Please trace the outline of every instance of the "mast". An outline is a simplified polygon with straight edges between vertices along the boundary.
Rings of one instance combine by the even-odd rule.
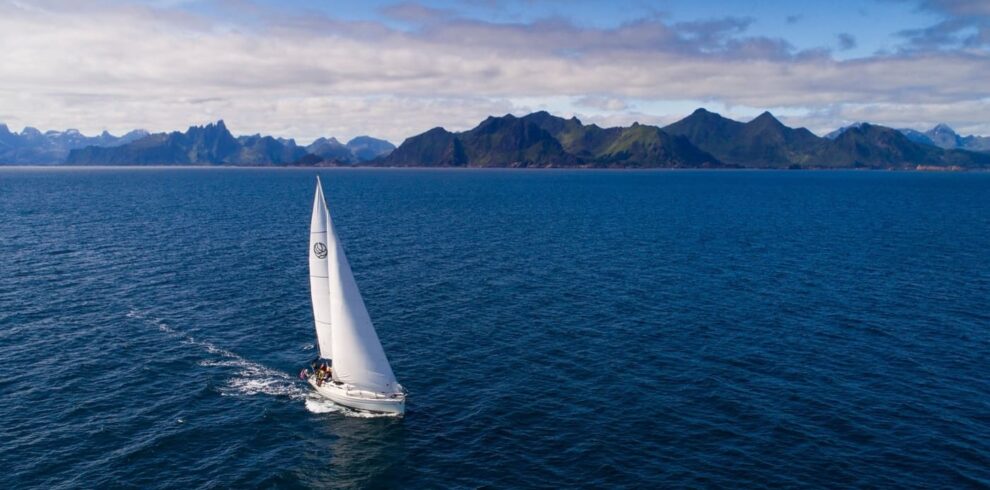
[[[317,343],[320,358],[332,359],[331,301],[329,288],[327,219],[328,214],[320,180],[317,175],[317,184],[312,213],[311,221],[309,247],[309,266],[311,293]]]

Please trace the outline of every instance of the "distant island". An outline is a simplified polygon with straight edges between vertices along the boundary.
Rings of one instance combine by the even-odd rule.
[[[294,140],[260,135],[233,137],[223,121],[189,128],[186,132],[154,133],[134,131],[118,138],[105,132],[97,137],[86,137],[73,130],[43,133],[30,127],[17,134],[0,124],[0,164],[333,166],[529,168],[629,168],[896,169],[943,170],[990,169],[990,137],[960,136],[943,123],[926,132],[862,123],[846,126],[820,138],[805,128],[788,128],[767,111],[745,124],[700,108],[685,118],[665,127],[637,124],[626,127],[603,128],[594,124],[586,125],[576,118],[565,119],[542,111],[519,117],[511,115],[489,117],[470,130],[455,133],[439,127],[407,139],[397,148],[387,141],[366,136],[357,137],[344,144],[333,138],[320,138],[306,146],[297,145]]]
[[[59,165],[236,165],[259,166],[292,165],[347,165],[367,162],[389,154],[396,147],[387,141],[369,136],[358,136],[344,144],[333,138],[320,137],[307,146],[298,146],[294,140],[257,135],[233,137],[223,120],[207,125],[190,127],[186,132],[154,133],[138,130],[116,137],[106,132],[97,137],[85,137],[75,130],[42,132],[33,128],[26,128],[20,133],[13,133],[4,125],[0,124],[0,164]]]
[[[844,128],[832,137],[818,137],[805,128],[788,128],[767,111],[747,123],[735,121],[700,108],[688,117],[664,127],[637,124],[627,127],[602,128],[596,125],[586,125],[576,118],[564,119],[542,111],[522,117],[490,117],[471,130],[453,133],[439,127],[407,139],[393,153],[371,163],[388,166],[646,168],[709,168],[816,169],[839,168],[906,169],[990,169],[990,153],[940,147],[933,139],[930,143],[914,141],[900,130],[864,123]]]
[[[123,145],[148,136],[148,132],[141,130],[136,130],[119,137],[113,135],[105,131],[98,136],[88,137],[73,129],[65,131],[48,131],[44,132],[32,127],[25,128],[19,133],[12,133],[5,124],[0,124],[0,164],[53,164],[64,163],[71,149],[83,148],[88,146],[109,147]]]

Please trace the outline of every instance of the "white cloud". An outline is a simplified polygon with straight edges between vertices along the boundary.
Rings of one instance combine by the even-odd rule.
[[[167,8],[125,5],[110,1],[82,6],[67,2],[37,2],[29,5],[0,0],[0,121],[50,128],[76,127],[91,132],[107,128],[118,132],[138,126],[153,130],[179,129],[223,117],[236,133],[260,132],[308,140],[324,134],[345,138],[364,133],[385,137],[395,141],[437,125],[466,130],[485,116],[519,110],[510,100],[562,97],[593,110],[589,117],[603,121],[666,121],[686,114],[641,114],[631,101],[707,100],[724,106],[774,107],[807,112],[817,126],[836,125],[863,107],[884,107],[865,119],[886,124],[938,116],[958,127],[982,127],[966,105],[988,98],[985,80],[990,79],[990,55],[978,52],[926,52],[837,61],[825,51],[797,52],[784,41],[744,36],[747,21],[734,19],[671,26],[656,18],[608,29],[583,28],[557,19],[531,24],[496,24],[437,17],[419,29],[402,32],[374,22],[348,22],[325,17],[295,17],[253,8],[233,11],[222,21]]]
[[[585,96],[578,99],[576,103],[581,106],[608,111],[624,111],[629,108],[629,105],[625,99],[614,97],[592,96]]]

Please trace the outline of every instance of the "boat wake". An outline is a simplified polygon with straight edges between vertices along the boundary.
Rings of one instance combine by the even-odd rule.
[[[294,399],[300,399],[306,396],[306,391],[291,377],[287,374],[244,359],[235,355],[229,358],[218,360],[204,359],[197,364],[204,367],[223,367],[237,369],[236,375],[228,379],[226,385],[218,391],[224,396],[241,395],[250,396],[260,394],[275,396],[284,396]]]
[[[235,353],[221,348],[210,342],[198,339],[169,325],[163,320],[149,316],[137,310],[132,309],[127,313],[126,317],[140,320],[179,340],[183,343],[197,347],[211,356],[198,362],[199,366],[213,368],[224,368],[236,370],[234,376],[227,379],[225,386],[219,389],[221,396],[241,396],[266,395],[289,398],[295,400],[304,400],[306,410],[314,414],[337,413],[348,417],[367,418],[392,417],[393,414],[372,413],[354,410],[337,404],[306,389],[292,376],[286,373],[246,359]],[[313,345],[309,345],[309,350],[313,349]]]
[[[226,381],[226,385],[219,389],[221,395],[226,396],[244,395],[249,396],[260,394],[300,399],[306,397],[307,393],[292,376],[286,373],[246,359],[233,352],[221,348],[210,342],[197,339],[186,333],[174,328],[161,319],[150,317],[139,311],[131,309],[127,317],[141,320],[173,337],[180,339],[182,343],[198,347],[211,356],[198,362],[198,366],[235,369],[235,375]]]

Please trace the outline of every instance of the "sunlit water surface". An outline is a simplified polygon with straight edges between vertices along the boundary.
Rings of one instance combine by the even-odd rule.
[[[6,486],[55,488],[352,487],[816,487],[961,488],[990,486],[990,175],[862,172],[702,172],[322,170],[328,198],[359,285],[399,381],[410,391],[406,418],[363,418],[315,398],[295,374],[314,354],[307,270],[308,223],[316,171],[229,169],[7,169],[0,171],[0,456]]]

